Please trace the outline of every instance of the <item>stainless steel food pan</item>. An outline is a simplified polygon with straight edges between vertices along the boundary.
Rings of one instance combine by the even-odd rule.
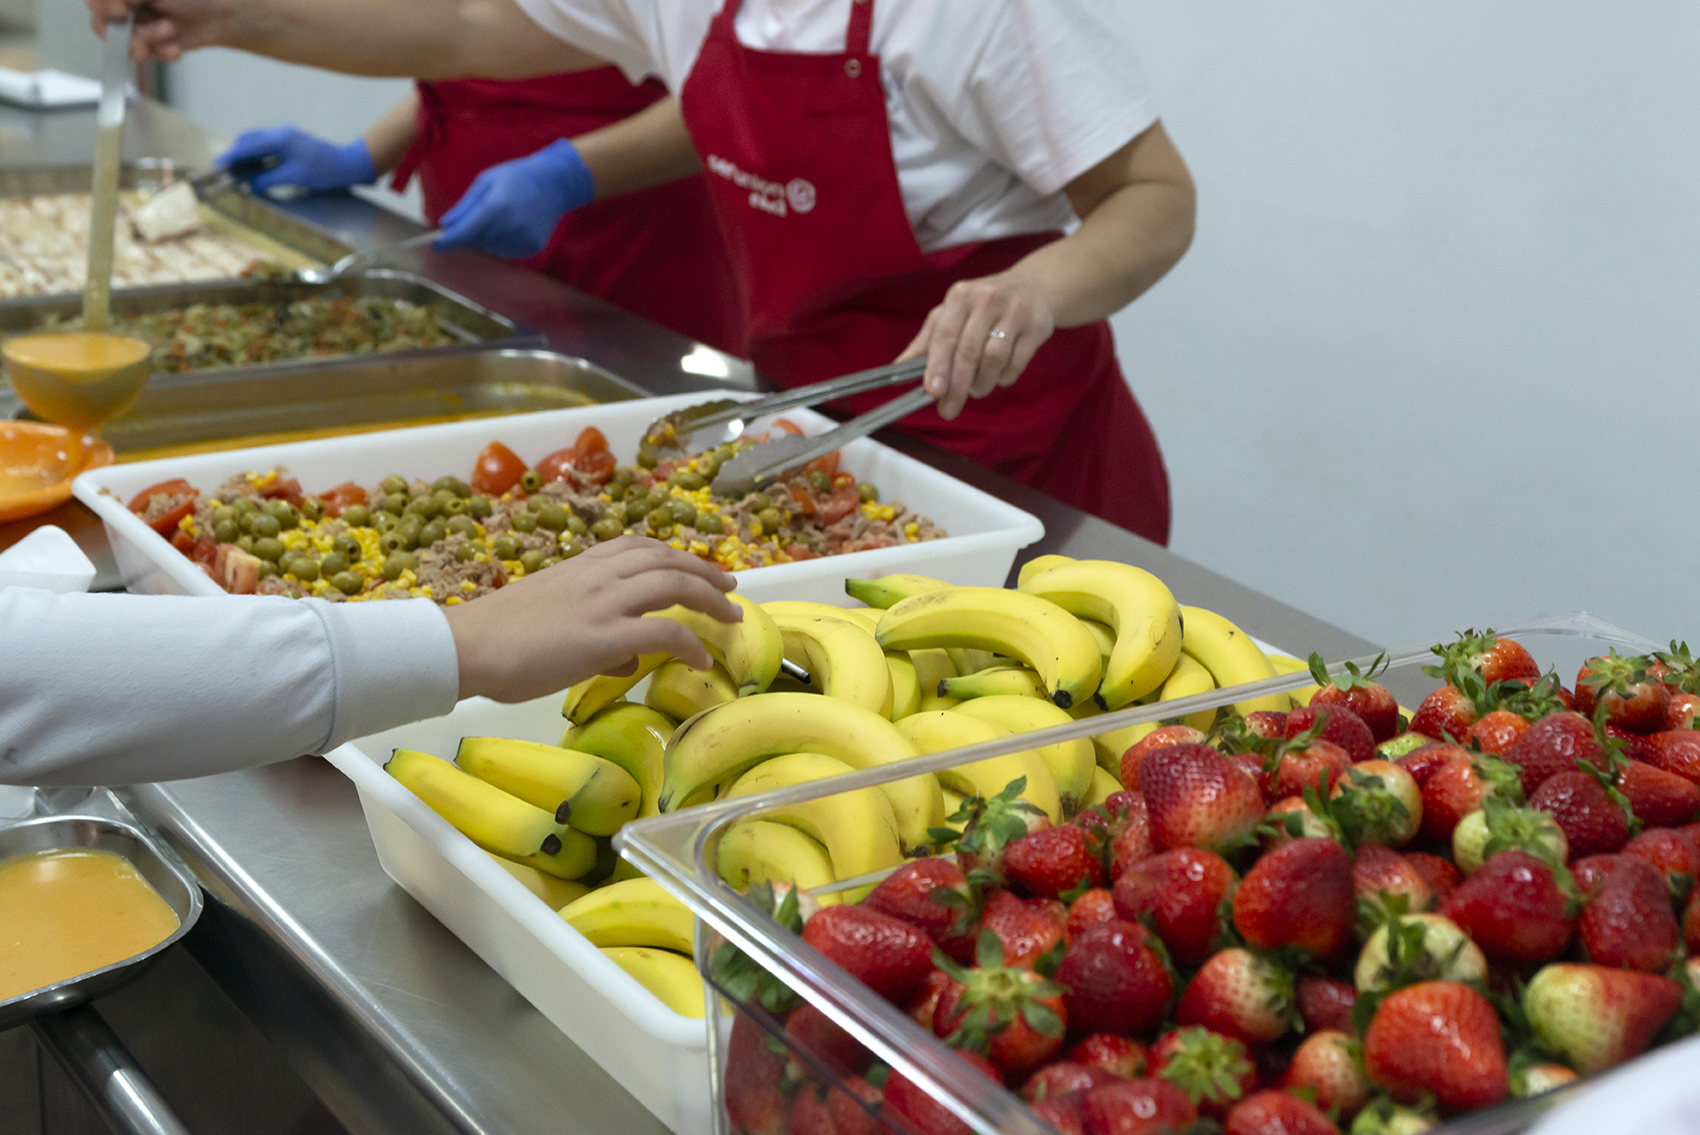
[[[185,935],[199,918],[203,897],[195,877],[136,826],[114,819],[90,815],[67,815],[33,819],[0,829],[0,861],[32,852],[69,848],[91,848],[113,852],[131,861],[179,917],[178,929],[158,944],[123,961],[0,1002],[0,1032],[40,1014],[57,1012],[106,994],[138,975],[147,964]]]

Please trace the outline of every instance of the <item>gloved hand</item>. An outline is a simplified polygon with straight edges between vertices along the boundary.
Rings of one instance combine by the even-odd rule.
[[[282,126],[244,132],[230,149],[215,161],[221,167],[238,161],[275,155],[282,159],[281,165],[248,178],[253,189],[261,192],[279,186],[296,186],[313,191],[332,191],[374,182],[376,176],[373,162],[363,137],[339,146],[291,126]]]
[[[461,199],[440,218],[444,234],[432,246],[440,251],[465,246],[513,260],[533,255],[544,249],[557,223],[565,213],[595,199],[593,178],[572,142],[563,138],[530,155],[492,166],[478,175]]]

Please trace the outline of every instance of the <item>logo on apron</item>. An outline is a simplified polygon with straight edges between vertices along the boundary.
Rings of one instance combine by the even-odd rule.
[[[748,204],[755,209],[783,218],[790,210],[800,214],[810,212],[816,205],[816,190],[814,185],[806,179],[796,178],[782,186],[741,169],[734,163],[711,153],[706,159],[706,165],[711,172],[748,191]]]

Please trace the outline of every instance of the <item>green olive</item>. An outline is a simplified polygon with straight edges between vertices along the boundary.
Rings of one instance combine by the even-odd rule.
[[[245,533],[251,533],[253,529],[253,525],[256,518],[265,515],[256,511],[248,511],[242,513],[238,520],[238,526],[241,531]]]
[[[457,496],[452,490],[439,488],[432,491],[431,496],[437,503],[440,511],[447,506],[448,502],[458,500]]]
[[[320,575],[320,564],[310,556],[301,556],[294,560],[290,570],[298,579],[304,582],[312,582],[317,581]]]
[[[341,555],[350,563],[358,563],[363,557],[363,549],[359,540],[347,534],[343,534],[335,538],[333,545],[334,550]]]
[[[554,556],[550,556],[544,558],[540,565],[540,570],[549,568],[560,562],[561,557]]]
[[[527,494],[535,493],[541,489],[544,483],[542,476],[534,469],[528,469],[522,475],[519,482],[520,488]]]
[[[623,488],[631,484],[635,475],[631,468],[622,466],[617,468],[611,476],[610,481],[610,487],[617,486]]]
[[[301,515],[309,521],[317,521],[323,518],[325,511],[324,503],[316,498],[307,498],[301,507]]]
[[[252,553],[255,537],[249,534],[243,534],[236,542],[237,546],[245,552]]]
[[[831,478],[821,470],[810,470],[806,475],[806,479],[813,488],[822,492],[828,492],[831,487]]]
[[[392,474],[384,478],[381,483],[381,487],[386,495],[406,494],[409,490],[409,483],[407,479],[399,475]]]
[[[348,527],[368,527],[372,519],[370,510],[366,505],[354,504],[343,510],[340,518]]]
[[[512,530],[523,533],[530,533],[536,530],[538,523],[536,514],[525,512],[514,514],[510,521],[510,526]]]
[[[768,507],[760,510],[757,517],[762,526],[764,533],[774,533],[780,528],[784,521],[783,516],[777,508]]]
[[[241,533],[238,523],[232,519],[224,519],[216,522],[213,529],[214,538],[219,543],[233,543],[240,537]]]
[[[575,536],[584,536],[588,531],[588,527],[582,519],[575,513],[569,513],[567,516],[566,531]]]
[[[646,469],[653,469],[660,461],[653,444],[646,439],[639,444],[636,461],[638,465]]]
[[[396,528],[409,534],[412,539],[416,540],[425,523],[421,518],[413,514],[407,514],[397,520]]]
[[[560,505],[552,502],[545,504],[537,513],[539,527],[558,533],[566,529],[568,522],[568,514]]]
[[[491,543],[491,553],[497,559],[506,561],[517,558],[519,551],[519,543],[511,536],[506,535],[495,538]]]
[[[455,553],[457,562],[464,563],[473,561],[476,557],[478,550],[474,544],[467,542],[458,546]]]
[[[277,517],[267,514],[257,513],[252,515],[249,531],[257,537],[274,537],[278,535],[283,527]]]
[[[398,550],[391,553],[386,559],[383,569],[383,574],[387,580],[393,581],[399,578],[405,571],[417,569],[418,563],[417,558],[410,551]]]
[[[459,491],[460,481],[451,475],[447,475],[437,478],[431,485],[433,493],[441,493],[446,492],[452,495],[460,495]]]
[[[325,554],[319,561],[319,571],[328,578],[348,569],[348,560],[338,552],[333,551]]]
[[[385,497],[381,507],[384,511],[394,515],[401,515],[405,510],[409,499],[405,493],[392,493]]]
[[[869,482],[860,482],[857,487],[860,498],[865,504],[879,501],[879,491],[876,485]]]
[[[464,515],[452,517],[447,523],[447,530],[451,533],[459,533],[469,538],[476,537],[478,525],[471,518]]]
[[[481,519],[488,517],[492,512],[492,507],[488,497],[481,495],[472,495],[468,503],[468,511],[474,518]]]
[[[603,518],[611,519],[622,526],[627,522],[628,510],[625,505],[616,503],[608,506],[603,513]]]
[[[669,484],[675,487],[690,491],[698,490],[706,486],[707,481],[700,473],[686,470],[674,474],[669,480]]]
[[[664,506],[657,506],[646,514],[646,522],[652,530],[665,526],[671,526],[673,522],[673,514],[671,508]]]
[[[410,501],[406,507],[404,514],[416,515],[427,520],[437,516],[440,511],[440,505],[434,497],[420,497]]]
[[[418,539],[419,547],[429,547],[441,540],[447,535],[447,526],[442,520],[433,520],[422,527]]]
[[[527,574],[540,570],[546,554],[539,549],[531,549],[522,553],[519,558],[520,564]]]
[[[681,499],[675,499],[668,507],[674,523],[683,526],[692,526],[697,518],[697,507],[689,501]]]
[[[563,546],[559,559],[569,559],[576,556],[585,550],[576,543],[571,543]]]
[[[411,531],[398,526],[380,537],[379,545],[381,550],[388,553],[411,551],[417,542]]]
[[[343,594],[351,596],[358,594],[364,589],[366,584],[365,577],[358,572],[350,570],[344,570],[335,574],[331,581],[332,585]]]
[[[705,453],[698,456],[695,461],[696,471],[704,480],[704,484],[711,480],[717,472],[720,463],[712,453]]]
[[[721,535],[724,531],[724,523],[718,515],[710,513],[703,513],[698,515],[694,526],[698,532],[711,535]]]
[[[258,570],[258,577],[262,579],[279,575],[279,567],[274,561],[261,559]]]
[[[650,535],[659,540],[668,540],[673,534],[673,526],[670,524],[661,526],[650,529]]]
[[[771,498],[763,492],[758,491],[744,498],[754,511],[758,513],[773,506]]]
[[[624,523],[606,516],[594,523],[591,527],[591,534],[599,541],[613,540],[624,533]]]
[[[226,522],[237,523],[240,517],[240,511],[230,506],[221,506],[213,510],[210,517],[211,523],[215,526]]]
[[[280,563],[284,553],[284,545],[274,537],[255,538],[250,552],[262,560],[269,560]]]
[[[457,496],[453,496],[446,499],[443,503],[443,515],[458,516],[468,514],[470,507],[468,500]]]
[[[540,512],[550,501],[546,497],[539,495],[534,495],[526,501],[526,511],[534,513]]]
[[[241,516],[259,511],[259,506],[255,501],[247,497],[238,497],[232,503],[231,507],[235,509]]]
[[[396,515],[387,511],[379,511],[373,520],[372,527],[381,535],[398,527],[399,521]]]

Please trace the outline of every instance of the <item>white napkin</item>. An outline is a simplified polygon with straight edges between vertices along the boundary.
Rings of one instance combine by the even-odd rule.
[[[48,525],[35,530],[0,555],[0,589],[9,586],[39,588],[62,594],[87,592],[96,576],[96,568],[69,535],[60,527]]]
[[[49,68],[32,72],[22,72],[0,67],[0,100],[30,107],[62,107],[92,105],[98,102],[100,94],[100,83],[96,80]]]

